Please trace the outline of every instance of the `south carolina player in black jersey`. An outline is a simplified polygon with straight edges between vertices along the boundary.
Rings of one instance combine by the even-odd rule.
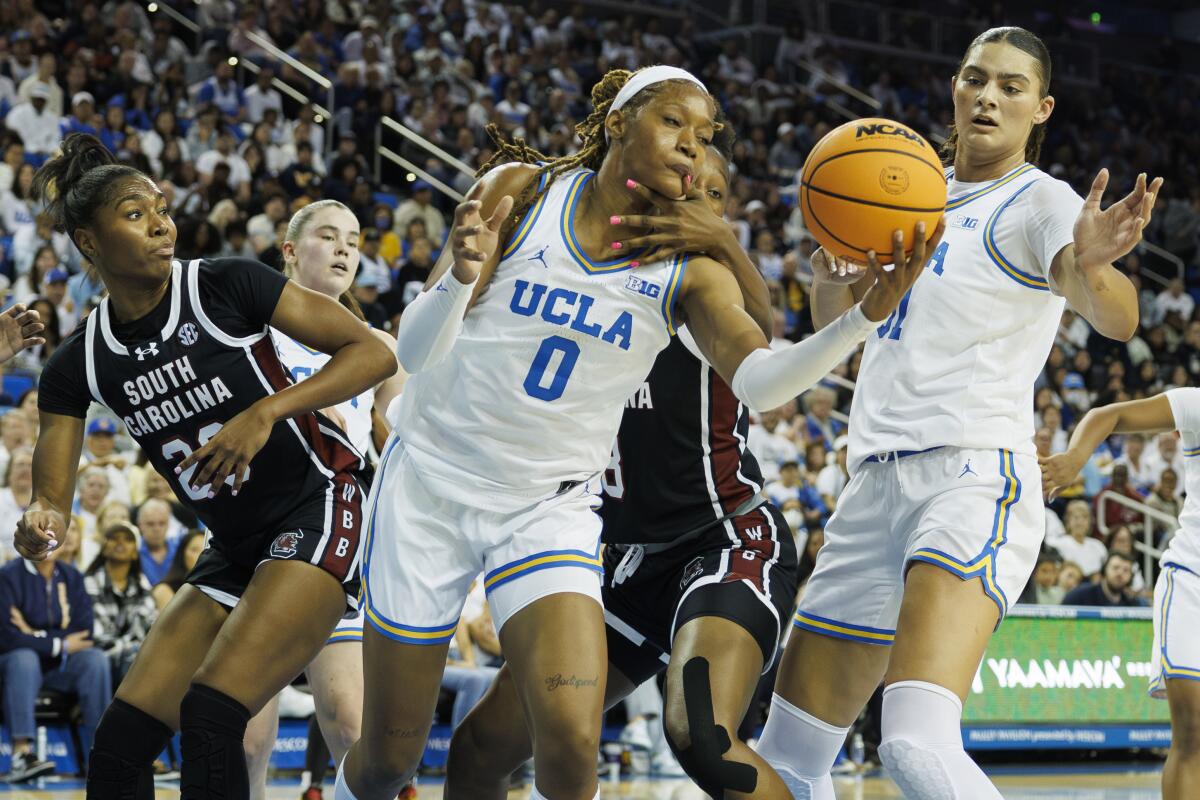
[[[763,499],[759,464],[745,446],[750,414],[696,348],[684,328],[658,356],[644,386],[627,403],[604,487],[602,539],[605,543],[603,593],[609,665],[605,704],[609,708],[665,668],[664,724],[668,741],[675,752],[701,743],[692,729],[737,731],[760,677],[774,659],[783,625],[790,619],[796,591],[797,554],[793,537],[780,511]],[[722,220],[729,181],[725,158],[711,148],[688,203],[645,195],[661,207],[662,215],[632,219],[633,224],[655,228],[655,232],[632,243],[702,250],[730,265],[756,323],[769,332],[771,316],[767,287]],[[448,762],[447,797],[456,800],[505,797],[506,776],[531,754],[515,686],[505,668],[488,694],[454,733]],[[699,785],[715,797],[784,797],[787,790],[770,767],[743,743],[727,736],[704,756],[721,764],[724,790],[711,779],[713,771],[688,770]],[[683,758],[685,770],[696,761]]]
[[[174,261],[175,229],[162,194],[143,173],[118,164],[95,137],[73,134],[36,175],[35,189],[108,289],[108,297],[56,351],[41,376],[39,402],[41,429],[34,456],[34,500],[17,527],[16,547],[24,557],[40,561],[65,535],[88,404],[99,401],[122,419],[157,471],[171,479],[176,494],[212,532],[211,544],[156,623],[96,731],[86,790],[88,798],[134,800],[153,797],[151,763],[176,728],[182,731],[182,797],[246,798],[248,790],[242,742],[246,721],[313,659],[342,615],[357,608],[360,501],[366,488],[363,460],[334,426],[315,413],[385,379],[395,371],[395,358],[361,321],[328,297],[304,289],[257,262],[240,259]],[[293,386],[278,359],[267,330],[269,324],[333,358],[315,377]]]

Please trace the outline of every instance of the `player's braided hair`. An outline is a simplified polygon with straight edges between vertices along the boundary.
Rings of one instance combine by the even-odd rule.
[[[1039,74],[1039,97],[1044,98],[1049,94],[1052,64],[1048,49],[1042,40],[1035,34],[1023,28],[1010,26],[992,28],[978,35],[968,47],[958,68],[956,75],[961,71],[971,50],[983,44],[1002,42],[1008,43],[1032,56],[1036,62]],[[1042,122],[1034,125],[1026,142],[1025,151],[1025,161],[1036,165],[1040,157],[1040,150],[1046,134],[1046,123]],[[940,152],[944,163],[948,165],[953,162],[957,150],[958,136],[955,125],[951,123],[949,136],[942,146]]]
[[[547,157],[532,147],[521,137],[506,140],[497,125],[490,123],[485,128],[497,151],[475,174],[478,178],[497,166],[508,163],[539,164],[538,171],[514,200],[513,210],[501,229],[501,241],[506,241],[536,199],[541,176],[546,175],[544,191],[558,177],[580,167],[598,171],[608,151],[604,123],[617,95],[634,73],[628,70],[616,69],[608,71],[591,89],[592,113],[574,128],[582,143],[581,148],[573,154],[554,158]],[[646,86],[621,108],[622,113],[634,114],[670,84],[686,83],[685,81],[670,80]]]

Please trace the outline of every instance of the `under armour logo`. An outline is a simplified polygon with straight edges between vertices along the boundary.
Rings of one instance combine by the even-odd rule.
[[[540,260],[544,267],[548,269],[548,264],[544,257],[544,253],[548,250],[549,246],[546,246],[526,260]]]
[[[178,332],[178,338],[181,344],[188,346],[195,344],[199,339],[199,333],[196,325],[190,321],[182,325]]]
[[[979,476],[973,469],[972,470],[969,459],[964,466],[962,471],[958,477],[958,479],[968,474]]]
[[[139,361],[145,360],[146,356],[157,356],[159,351],[156,342],[150,342],[144,347],[140,346],[134,349]]]

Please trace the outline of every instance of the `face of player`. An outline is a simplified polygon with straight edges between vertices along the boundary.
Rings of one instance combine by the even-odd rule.
[[[705,160],[697,172],[696,183],[710,209],[719,217],[723,217],[728,205],[729,183],[729,165],[723,155],[713,147],[708,147]]]
[[[127,285],[160,284],[169,279],[176,240],[176,230],[165,197],[151,181],[143,177],[125,178],[114,194],[114,201],[99,208],[91,226],[76,230],[76,239],[82,251],[100,272],[102,278],[111,291],[114,282]]]
[[[1054,107],[1054,98],[1042,95],[1043,88],[1038,62],[1032,55],[1006,42],[994,42],[976,46],[969,51],[962,67],[952,81],[952,91],[959,151],[972,159],[984,162],[998,160],[1024,151],[1025,144],[1034,125],[1047,121]]]
[[[610,115],[607,123],[611,134],[615,133],[621,140],[619,174],[620,179],[631,178],[668,197],[682,197],[685,187],[685,176],[695,179],[705,160],[714,135],[713,102],[707,93],[692,84],[670,83],[662,86],[656,95],[637,111],[632,121],[628,115]]]
[[[360,227],[356,217],[347,210],[336,207],[325,207],[316,212],[308,222],[297,242],[285,242],[284,249],[285,258],[292,259],[292,276],[301,285],[335,298],[348,289],[353,281],[359,265],[360,255],[358,246]]]

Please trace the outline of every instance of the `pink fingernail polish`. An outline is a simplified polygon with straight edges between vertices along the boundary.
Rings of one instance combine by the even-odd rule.
[[[631,189],[635,189],[638,185],[637,182],[631,179],[627,179],[626,186]]]
[[[208,499],[212,499],[215,498],[215,491],[210,491],[208,494]]]
[[[180,467],[176,467],[175,470],[175,474],[177,475],[181,474],[181,469]]]
[[[616,215],[612,215],[614,216],[610,216],[610,224],[617,225],[621,223],[621,217]]]
[[[636,268],[640,266],[640,262],[635,260],[630,262],[630,266],[633,268]]]
[[[617,250],[617,249],[621,249],[622,246],[620,242],[612,242],[611,245],[612,249]]]

